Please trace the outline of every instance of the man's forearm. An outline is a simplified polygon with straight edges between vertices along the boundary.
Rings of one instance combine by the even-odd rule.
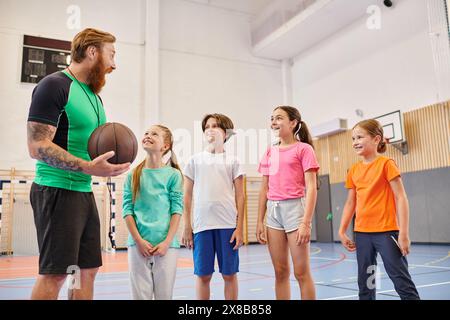
[[[65,170],[77,172],[83,171],[83,167],[87,162],[74,156],[59,146],[52,142],[56,132],[56,127],[40,123],[29,121],[27,124],[27,136],[29,153],[32,158],[42,161],[53,167]]]
[[[82,172],[85,161],[72,155],[65,150],[53,143],[47,143],[46,145],[42,145],[37,148],[37,159],[42,161],[53,167],[64,170],[76,172]]]

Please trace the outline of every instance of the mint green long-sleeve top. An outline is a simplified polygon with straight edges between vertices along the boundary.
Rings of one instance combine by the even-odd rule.
[[[171,218],[173,214],[182,214],[183,208],[182,174],[179,171],[169,166],[153,169],[143,168],[140,180],[140,190],[134,204],[132,201],[132,171],[128,174],[124,184],[123,197],[123,218],[131,214],[136,222],[137,229],[142,238],[154,246],[165,240],[169,230]],[[180,245],[176,235],[169,246],[178,249]],[[135,242],[129,233],[128,240],[128,246],[135,245]]]

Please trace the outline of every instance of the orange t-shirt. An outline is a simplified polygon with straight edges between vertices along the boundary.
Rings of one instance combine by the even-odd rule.
[[[395,198],[389,182],[401,174],[393,159],[383,156],[378,156],[375,160],[370,163],[366,164],[361,161],[352,166],[347,175],[346,188],[356,190],[356,214],[354,231],[359,232],[382,232],[399,230],[397,220]]]

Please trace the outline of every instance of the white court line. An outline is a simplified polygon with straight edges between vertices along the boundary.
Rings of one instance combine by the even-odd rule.
[[[254,292],[263,291],[263,289],[261,288],[251,288],[253,289],[249,289],[249,291]]]
[[[245,254],[245,256],[243,252],[240,252],[241,255],[242,253],[242,259],[252,258],[257,257],[270,257],[270,253],[269,252],[262,254]],[[317,247],[318,250],[312,251],[311,249],[310,254],[310,255],[314,255],[319,253],[323,251],[321,249]]]
[[[409,266],[412,266],[416,268],[417,267],[430,268],[439,269],[450,270],[450,267],[439,266],[423,265],[409,264]]]
[[[271,262],[271,260],[260,260],[262,261],[257,261],[249,262],[239,263],[240,266],[245,265],[261,264],[262,263]]]
[[[450,267],[440,266],[434,266],[425,264],[409,264],[410,267],[418,268],[416,267],[430,268],[439,269],[450,270]],[[337,261],[341,259],[334,258],[316,257],[312,257],[309,259],[317,259],[324,260]],[[347,258],[342,261],[344,262],[357,262],[357,260]],[[384,265],[385,264],[381,261],[377,261],[377,264],[382,265]]]
[[[100,282],[123,282],[127,281],[128,282],[130,281],[129,278],[126,278],[122,279],[113,279],[109,280],[107,279],[95,280],[95,283]]]
[[[417,286],[415,287],[418,288],[422,288],[436,286],[442,285],[446,285],[450,284],[450,281],[447,282],[435,283],[425,285]],[[345,299],[349,298],[358,297],[358,295],[350,295],[346,296],[341,296],[329,298],[321,299],[319,300],[332,300]],[[380,291],[376,293],[378,294],[394,292],[395,292],[395,290],[386,290],[384,291]]]
[[[264,263],[268,262],[272,262],[272,260],[259,260],[261,261],[244,262],[240,262],[239,265],[250,265]],[[336,261],[340,260],[340,258],[336,259],[334,258],[330,258],[314,257],[310,257],[310,259],[316,259],[327,260]],[[346,259],[344,260],[348,261],[347,260],[352,262],[356,262],[356,260]]]
[[[114,282],[128,280],[128,278],[124,279],[115,279],[115,278],[108,280],[110,279],[104,278],[100,279],[99,277],[113,275],[127,275],[130,273],[128,272],[115,272],[109,273],[101,273],[97,274],[97,276],[95,282],[110,282],[108,281]],[[4,279],[0,279],[0,284],[4,284],[8,282],[27,281],[35,281],[37,277],[34,277],[30,278],[16,278]]]
[[[15,282],[13,281],[27,281],[36,280],[36,278],[12,278],[8,279],[0,279],[0,284],[3,284],[11,281]]]
[[[447,255],[448,256],[441,257],[443,258],[438,259],[425,263],[425,265],[433,264],[441,262],[446,260],[450,258],[450,250]]]
[[[251,258],[263,256],[264,257],[270,257],[270,254],[269,253],[265,254],[246,254],[244,255],[241,251],[240,254],[242,254],[242,258]]]
[[[119,282],[127,279],[100,279],[101,276],[120,275],[128,274],[128,271],[124,272],[117,272],[99,273],[95,281],[96,282]],[[7,284],[8,282],[23,281],[35,281],[37,278],[12,278],[8,279],[0,279],[0,284]],[[450,270],[450,267],[438,266],[423,265],[409,264],[410,268],[411,269],[419,267],[426,268],[446,270]],[[262,261],[244,263],[240,263],[240,265],[244,265],[259,264],[265,262],[271,262],[271,260],[266,260]],[[311,257],[311,259],[318,259],[336,261],[340,259],[327,258]],[[356,280],[358,277],[349,277],[348,279],[352,280]],[[348,262],[355,261],[356,263],[356,260],[347,259],[343,261],[350,261]],[[381,261],[379,264],[383,264]]]

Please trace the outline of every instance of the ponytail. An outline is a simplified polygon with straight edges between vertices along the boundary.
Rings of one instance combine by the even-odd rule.
[[[135,203],[135,201],[140,190],[140,179],[142,171],[145,165],[145,159],[133,170],[132,179],[132,202]]]
[[[312,137],[306,123],[301,120],[300,119],[299,126],[299,131],[296,137],[300,141],[309,144],[314,150],[313,140],[312,142]],[[316,171],[316,186],[317,190],[320,189],[320,181],[318,171]]]
[[[308,128],[305,122],[301,120],[300,120],[297,126],[296,127],[297,129],[295,134],[295,138],[296,138],[300,141],[306,143],[310,145],[314,148],[312,140],[312,137]],[[297,127],[298,125],[298,129]]]
[[[377,152],[380,153],[385,153],[387,148],[387,145],[386,140],[382,140],[382,142],[381,140],[377,147]]]
[[[166,164],[170,164],[171,167],[179,171],[182,177],[184,180],[182,171],[177,160],[177,158],[175,154],[172,149],[171,147],[168,152],[171,152],[171,154]]]

